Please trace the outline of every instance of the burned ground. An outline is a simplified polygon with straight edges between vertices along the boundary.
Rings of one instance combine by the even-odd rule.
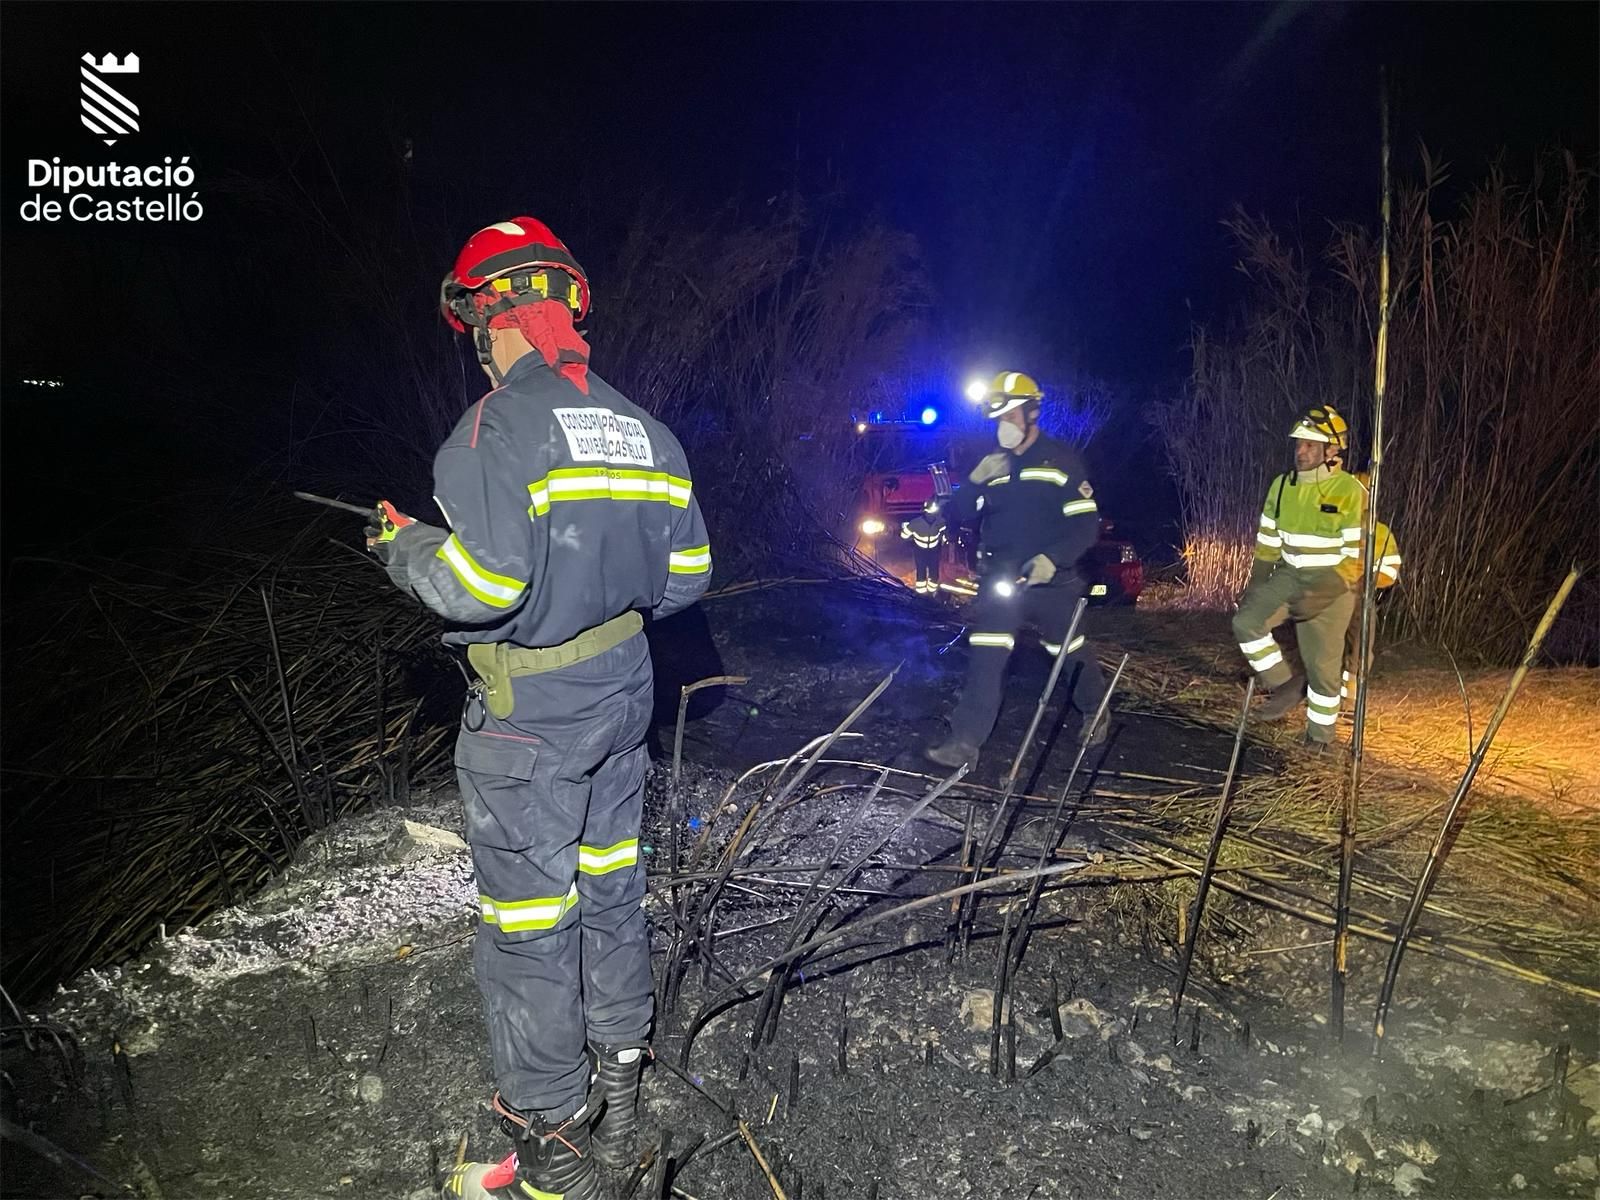
[[[681,987],[663,1014],[645,1097],[675,1173],[638,1186],[709,1200],[774,1194],[742,1140],[724,1141],[740,1115],[790,1197],[1103,1196],[1593,1195],[1600,1143],[1600,1077],[1593,1001],[1506,970],[1595,986],[1592,877],[1551,881],[1516,857],[1519,844],[1561,877],[1568,857],[1593,854],[1594,811],[1578,809],[1551,826],[1503,779],[1490,779],[1483,837],[1464,841],[1401,973],[1398,1000],[1379,1056],[1366,1033],[1388,946],[1353,943],[1345,1047],[1328,1035],[1328,931],[1228,892],[1212,892],[1181,1020],[1171,1018],[1179,918],[1231,748],[1227,711],[1239,694],[1216,624],[1194,616],[1091,611],[1088,625],[1109,664],[1130,650],[1110,748],[1086,763],[1072,786],[1077,817],[1055,850],[1049,811],[1072,767],[1078,716],[1049,708],[1001,859],[1006,867],[1058,866],[995,1025],[997,935],[1025,889],[998,887],[981,903],[966,950],[948,953],[949,902],[854,926],[955,884],[967,821],[985,822],[1046,674],[1043,656],[1021,653],[1003,722],[977,771],[902,825],[932,785],[917,754],[953,695],[964,656],[948,613],[867,585],[797,583],[716,597],[690,625],[658,630],[664,717],[646,815],[657,984],[666,987],[673,943],[669,873],[714,871],[751,804],[800,746],[831,729],[893,669],[895,680],[792,795],[750,822],[710,929],[715,958],[686,952]],[[408,805],[346,820],[304,845],[295,866],[258,897],[154,945],[141,959],[75,979],[8,1040],[8,1119],[96,1168],[110,1183],[16,1147],[5,1159],[6,1194],[193,1197],[425,1197],[463,1135],[478,1158],[504,1150],[485,1103],[492,1083],[470,962],[473,890],[455,793],[448,785]],[[1239,816],[1218,881],[1308,912],[1323,897],[1335,790],[1327,764],[1302,760],[1275,737],[1251,738],[1244,753]],[[818,929],[840,935],[793,969],[773,1036],[750,1052],[756,1005],[728,984],[782,953],[801,889],[832,852],[845,862],[884,843],[830,901]],[[1437,816],[1363,855],[1358,902],[1392,921]],[[1431,811],[1448,779],[1398,757],[1377,765],[1371,829],[1388,831]],[[748,683],[701,693],[690,711],[681,784],[670,786],[671,710],[677,682],[714,674],[748,676]],[[1495,965],[1468,966],[1447,954],[1472,952]]]

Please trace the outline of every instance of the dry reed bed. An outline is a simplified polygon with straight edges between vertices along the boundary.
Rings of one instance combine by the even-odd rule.
[[[277,560],[215,549],[191,553],[176,570],[111,563],[65,568],[47,600],[53,620],[8,614],[34,636],[8,653],[10,683],[36,688],[44,700],[9,719],[5,817],[7,852],[7,988],[26,993],[91,964],[119,960],[167,928],[191,923],[263,882],[289,861],[304,836],[363,804],[402,799],[413,775],[439,765],[449,727],[438,712],[422,720],[423,706],[455,672],[439,661],[436,623],[377,577],[373,563],[317,537],[300,537],[295,549]]]
[[[1592,552],[1592,499],[1600,485],[1593,402],[1600,385],[1600,252],[1591,211],[1595,177],[1566,154],[1538,164],[1526,181],[1514,181],[1498,168],[1465,195],[1448,220],[1432,211],[1445,169],[1423,153],[1419,181],[1398,191],[1393,240],[1393,315],[1388,356],[1387,440],[1378,515],[1395,529],[1407,565],[1386,624],[1395,632],[1450,647],[1461,662],[1513,662],[1573,557]],[[1254,298],[1239,322],[1224,332],[1197,328],[1191,341],[1191,376],[1179,396],[1153,410],[1182,496],[1189,606],[1222,608],[1244,589],[1260,500],[1270,477],[1288,467],[1287,431],[1297,414],[1312,404],[1333,402],[1352,421],[1352,466],[1369,461],[1378,251],[1371,232],[1353,225],[1334,229],[1319,269],[1266,223],[1239,215],[1230,224]],[[1567,661],[1592,661],[1600,649],[1600,586],[1592,578],[1582,583],[1550,639],[1551,652]]]

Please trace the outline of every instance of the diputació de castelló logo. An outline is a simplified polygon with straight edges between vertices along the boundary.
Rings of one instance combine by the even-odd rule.
[[[20,216],[27,222],[166,223],[196,222],[204,216],[204,208],[195,187],[196,173],[187,154],[175,159],[168,154],[159,164],[83,163],[64,162],[61,156],[28,159],[28,188],[34,191],[20,204]],[[141,74],[140,55],[131,52],[120,57],[109,52],[98,59],[90,52],[79,59],[80,123],[109,147],[128,135],[141,132],[141,112],[137,102],[126,94],[128,78]]]

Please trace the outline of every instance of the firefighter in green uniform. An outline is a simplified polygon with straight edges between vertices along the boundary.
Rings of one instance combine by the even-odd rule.
[[[1312,409],[1293,427],[1294,469],[1272,480],[1259,523],[1250,582],[1232,622],[1236,641],[1269,696],[1257,713],[1262,720],[1280,720],[1296,710],[1303,694],[1307,712],[1306,745],[1321,752],[1335,741],[1344,640],[1361,580],[1361,529],[1365,492],[1357,480],[1338,466],[1348,442],[1348,424],[1330,405]],[[1293,620],[1303,669],[1299,674],[1288,666],[1271,632],[1286,619]]]

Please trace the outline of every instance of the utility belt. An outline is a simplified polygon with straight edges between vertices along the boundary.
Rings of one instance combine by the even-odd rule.
[[[512,681],[516,677],[550,672],[591,659],[623,643],[643,629],[643,619],[637,611],[630,610],[580,634],[565,643],[548,648],[527,648],[505,643],[470,643],[466,648],[468,661],[480,681],[483,703],[491,715],[502,720],[509,718],[514,708]]]

